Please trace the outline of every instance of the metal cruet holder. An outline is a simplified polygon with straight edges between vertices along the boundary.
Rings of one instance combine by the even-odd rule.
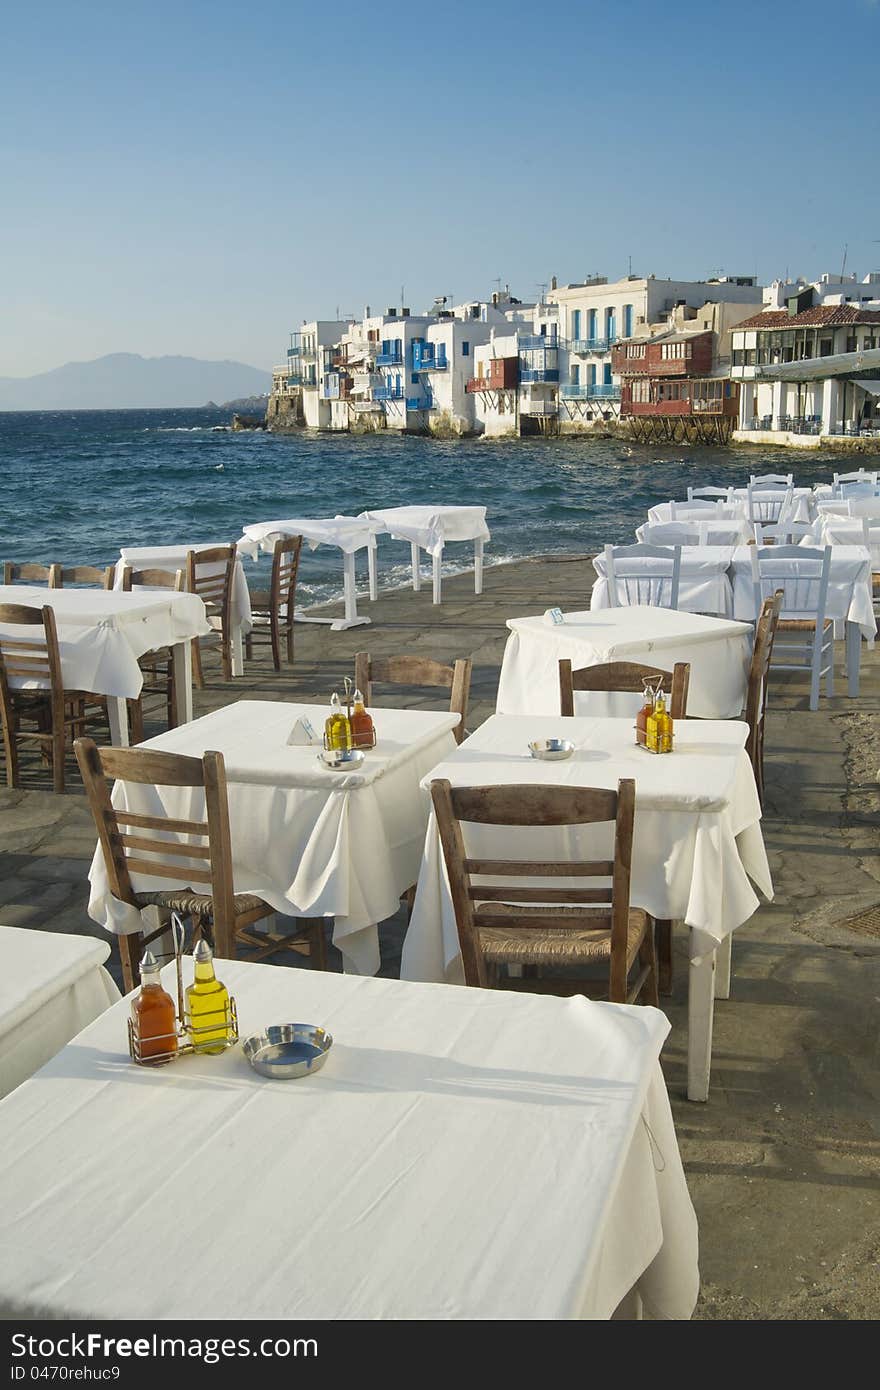
[[[174,947],[177,993],[176,1025],[174,1033],[154,1035],[146,1041],[152,1043],[176,1040],[176,1048],[146,1056],[141,1055],[140,1040],[136,1034],[131,1015],[128,1019],[128,1046],[131,1059],[138,1065],[147,1066],[161,1065],[173,1061],[180,1055],[196,1052],[200,1034],[210,1034],[213,1048],[221,1045],[216,1036],[219,1026],[217,1022],[198,1027],[186,1026],[182,965],[185,930],[179,914],[172,911],[170,926]],[[226,1040],[222,1045],[224,1051],[239,1042],[239,1035],[236,1002],[230,993],[225,1014]]]

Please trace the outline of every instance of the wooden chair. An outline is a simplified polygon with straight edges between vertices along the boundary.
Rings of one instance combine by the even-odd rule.
[[[503,986],[535,992],[562,993],[594,993],[590,981],[578,978],[537,978],[534,972],[542,967],[580,967],[597,964],[608,972],[601,993],[613,1002],[633,1003],[644,995],[644,1003],[657,1004],[657,982],[652,919],[643,910],[630,908],[630,873],[636,784],[631,778],[619,781],[617,791],[556,786],[452,787],[446,779],[432,781],[431,792],[451,891],[467,986]],[[562,862],[470,857],[464,843],[462,824],[500,827],[572,827],[603,823],[614,824],[614,856],[612,860]],[[524,877],[611,879],[602,887],[531,887],[497,881]],[[503,978],[504,965],[520,965],[532,972],[526,979]],[[494,881],[474,884],[472,875]]]
[[[771,657],[783,599],[783,591],[779,590],[771,597],[766,598],[763,602],[756,625],[754,645],[748,678],[745,717],[749,730],[746,747],[754,771],[757,789],[762,806],[764,799],[764,772],[763,768],[764,722],[767,700],[768,678]]]
[[[138,663],[143,675],[143,684],[140,696],[135,700],[129,701],[129,712],[132,742],[141,743],[144,737],[144,697],[158,696],[165,705],[166,728],[173,728],[177,726],[175,696],[173,655],[170,646],[149,651],[141,656]],[[184,591],[184,570],[171,571],[155,568],[136,570],[127,565],[122,570],[121,589],[129,593],[135,587],[160,588]]]
[[[112,590],[114,585],[115,569],[112,565],[102,569],[98,567],[85,565],[69,567],[63,567],[56,565],[51,568],[56,572],[50,579],[49,588],[62,588],[66,585],[97,585],[106,590]]]
[[[270,586],[269,591],[252,591],[250,596],[253,627],[246,639],[246,657],[252,659],[254,641],[271,642],[274,670],[281,671],[281,637],[286,637],[287,662],[292,664],[294,659],[294,617],[296,585],[302,540],[302,536],[280,537],[274,545]]]
[[[86,704],[95,700],[95,696],[64,690],[55,616],[53,608],[6,604],[0,606],[0,710],[8,787],[19,787],[18,743],[37,742],[47,760],[51,761],[54,791],[59,793],[65,790],[65,756],[74,739],[85,732],[87,719]],[[38,680],[38,688],[18,689],[17,683],[25,680]],[[12,635],[1,629],[8,624],[30,631]]]
[[[371,658],[368,652],[358,652],[355,658],[355,685],[361,691],[368,706],[372,704],[374,682],[406,686],[448,688],[451,692],[449,711],[460,714],[460,721],[453,733],[458,744],[466,737],[466,724],[472,667],[471,659],[457,659],[451,667],[432,660],[405,656],[385,658]]]
[[[614,662],[598,664],[573,671],[571,660],[560,659],[558,665],[559,673],[561,716],[574,716],[574,692],[605,692],[642,694],[646,680],[662,679],[670,704],[669,712],[674,719],[686,719],[690,669],[689,663],[676,663],[672,673],[651,666],[628,662]]]
[[[76,739],[75,749],[98,834],[112,896],[140,910],[153,906],[167,919],[155,931],[119,936],[120,957],[126,991],[137,985],[139,961],[145,946],[164,933],[171,910],[192,921],[194,936],[209,933],[217,957],[233,958],[237,941],[258,948],[258,959],[285,946],[309,958],[317,968],[325,968],[325,953],[322,923],[308,922],[294,938],[250,934],[247,927],[273,914],[273,908],[256,895],[234,893],[231,840],[224,759],[220,752],[206,752],[202,759],[141,749],[98,748],[91,739]],[[205,819],[178,819],[165,814],[141,814],[113,807],[107,777],[144,786],[204,788]],[[169,881],[181,886],[136,892],[130,874]]]
[[[780,619],[777,624],[774,651],[785,659],[773,663],[775,669],[808,672],[811,680],[809,706],[812,711],[818,708],[822,676],[826,678],[826,694],[833,697],[834,652],[833,643],[833,622],[826,618],[827,598],[832,548],[826,545],[823,549],[785,545],[750,549],[756,613],[760,613],[764,600],[779,591],[782,595]],[[767,569],[774,561],[796,561],[802,571],[797,575],[774,574]]]
[[[54,579],[60,567],[56,563],[45,566],[34,563],[19,564],[7,561],[4,564],[4,585],[10,585],[16,583],[45,584],[50,587],[58,587]]]
[[[217,640],[198,638],[192,641],[193,679],[198,688],[203,688],[204,682],[201,655],[203,648],[213,644],[219,646],[224,680],[232,680],[232,598],[236,558],[236,545],[232,544],[187,553],[186,568],[186,590],[199,595],[205,603],[209,622],[215,629]]]
[[[604,548],[608,602],[610,607],[638,605],[651,605],[677,609],[679,601],[681,561],[681,545],[666,547],[640,544],[621,546],[607,544]]]

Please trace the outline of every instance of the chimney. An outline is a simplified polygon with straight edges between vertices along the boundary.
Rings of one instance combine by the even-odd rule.
[[[550,286],[550,290],[554,292],[557,290],[557,278],[554,274],[551,278]]]
[[[368,319],[371,315],[370,310],[370,304],[366,304],[364,312],[364,317]]]

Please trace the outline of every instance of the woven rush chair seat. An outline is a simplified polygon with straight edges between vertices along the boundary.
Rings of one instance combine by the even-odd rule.
[[[210,894],[202,894],[186,889],[170,889],[150,892],[135,892],[134,899],[139,909],[151,906],[162,907],[186,916],[191,916],[200,920],[209,921],[213,920],[214,900]],[[233,902],[236,918],[259,911],[262,915],[273,911],[261,898],[251,894],[234,894]]]
[[[511,963],[553,966],[582,963],[609,962],[611,957],[611,938],[606,928],[575,925],[589,918],[589,910],[571,909],[572,928],[531,928],[527,926],[529,908],[492,904],[479,909],[475,915],[480,947],[485,960],[495,963]],[[635,961],[648,926],[647,915],[643,910],[630,908],[628,921],[626,958],[628,970]],[[498,926],[483,925],[496,918],[500,921]],[[531,909],[539,915],[541,909]],[[506,919],[509,926],[500,925]]]

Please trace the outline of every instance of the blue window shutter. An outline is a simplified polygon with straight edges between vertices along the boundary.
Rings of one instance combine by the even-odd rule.
[[[462,344],[462,356],[469,356],[469,342],[463,339]]]

